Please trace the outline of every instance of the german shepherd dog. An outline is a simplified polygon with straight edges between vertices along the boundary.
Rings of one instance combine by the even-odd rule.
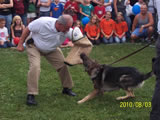
[[[88,101],[88,100],[93,98],[100,93],[103,94],[103,92],[108,91],[119,90],[120,88],[126,91],[126,96],[119,97],[115,98],[118,100],[122,100],[135,97],[133,90],[133,88],[140,87],[144,84],[144,81],[153,75],[153,73],[152,71],[146,74],[143,74],[139,72],[136,68],[132,67],[114,67],[104,64],[102,65],[89,58],[86,54],[82,53],[80,55],[81,60],[82,59],[85,70],[87,72],[91,79],[94,85],[94,90],[88,95],[78,102],[79,104]]]

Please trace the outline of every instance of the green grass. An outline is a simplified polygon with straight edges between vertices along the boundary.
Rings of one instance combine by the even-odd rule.
[[[136,106],[120,107],[122,101],[116,101],[115,98],[126,94],[123,90],[110,92],[95,98],[83,104],[79,105],[78,106],[77,101],[81,99],[85,96],[92,91],[93,87],[92,83],[84,69],[82,65],[77,65],[69,68],[74,82],[74,86],[73,91],[77,93],[77,97],[71,97],[61,94],[62,88],[61,83],[56,72],[46,60],[42,56],[41,67],[41,74],[39,82],[39,95],[35,97],[39,105],[35,107],[29,107],[25,105],[26,99],[26,83],[28,68],[28,63],[27,56],[26,52],[21,53],[11,49],[0,49],[0,120],[149,120],[149,115],[151,110],[151,106],[143,106],[137,104],[146,103],[149,104],[151,101],[154,89],[155,81],[155,76],[146,81],[143,87],[135,90],[136,98],[123,101],[123,105],[128,102],[133,104],[137,102]],[[116,44],[114,45],[105,45],[95,46],[91,52],[90,57],[103,64],[109,64],[118,59],[144,46],[145,45],[139,44]],[[133,66],[139,69],[140,71],[145,73],[151,71],[151,60],[155,55],[155,47],[148,47],[142,51],[124,60],[113,65],[114,66]],[[69,49],[63,49],[64,55],[66,56]]]

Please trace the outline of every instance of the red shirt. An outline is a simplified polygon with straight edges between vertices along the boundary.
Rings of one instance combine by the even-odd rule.
[[[92,26],[89,22],[85,27],[85,31],[92,37],[97,37],[98,33],[100,33],[100,28],[93,24]]]
[[[64,7],[64,12],[68,7],[68,11],[71,11],[67,14],[70,14],[73,18],[74,21],[78,20],[77,19],[77,12],[79,12],[79,7],[77,2],[75,2],[67,1]],[[74,8],[74,12],[73,10]],[[76,12],[75,13],[75,11],[76,11]]]
[[[111,20],[102,19],[102,21],[100,23],[100,27],[106,35],[110,35],[112,32],[113,31],[115,30],[115,24],[114,20],[110,19]]]
[[[97,18],[101,18],[104,14],[105,16],[105,7],[103,6],[96,6],[94,9],[94,14],[95,14],[99,17]]]
[[[122,35],[123,33],[128,31],[128,27],[126,22],[124,20],[123,22],[117,23],[115,23],[115,31],[118,35]]]

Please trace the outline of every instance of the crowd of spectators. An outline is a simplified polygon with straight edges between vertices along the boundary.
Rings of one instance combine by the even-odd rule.
[[[14,38],[20,37],[25,27],[32,21],[40,17],[52,17],[57,18],[63,14],[69,14],[73,17],[74,23],[73,28],[78,23],[80,23],[80,28],[83,34],[85,34],[94,45],[98,45],[102,43],[106,44],[113,43],[123,43],[127,41],[134,43],[134,42],[139,40],[139,38],[144,38],[148,43],[151,38],[154,29],[154,19],[151,12],[148,11],[147,3],[142,0],[85,0],[0,0],[0,24],[5,21],[5,28],[2,24],[0,27],[0,47],[7,47],[3,44],[7,41],[10,41],[13,45],[10,46],[17,46],[14,42]],[[136,5],[140,6],[141,12],[135,16],[135,14],[129,15],[126,13],[128,5],[132,6]],[[62,46],[74,46],[71,44],[69,39],[67,39]],[[82,19],[87,16],[90,20],[87,24],[83,24]],[[3,28],[7,29],[7,33],[4,34]]]

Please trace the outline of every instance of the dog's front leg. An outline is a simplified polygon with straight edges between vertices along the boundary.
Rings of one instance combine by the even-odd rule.
[[[83,103],[89,100],[90,99],[94,98],[99,92],[99,90],[95,89],[93,91],[81,100],[76,103],[80,104]]]

